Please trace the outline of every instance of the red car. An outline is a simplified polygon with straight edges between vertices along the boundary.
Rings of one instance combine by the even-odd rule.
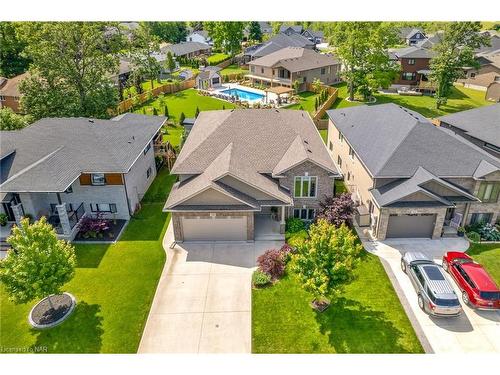
[[[500,309],[500,291],[492,278],[481,265],[473,261],[471,257],[464,253],[460,252],[447,252],[443,257],[443,268],[451,275],[458,285],[462,292],[462,298],[464,303],[472,307],[484,309]]]

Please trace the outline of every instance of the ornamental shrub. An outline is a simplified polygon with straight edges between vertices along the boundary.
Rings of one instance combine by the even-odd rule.
[[[283,254],[280,250],[276,249],[268,249],[265,253],[258,257],[257,262],[260,270],[270,276],[272,280],[276,280],[283,276],[285,268],[285,262]]]
[[[493,225],[489,223],[485,223],[482,227],[479,228],[478,232],[482,239],[486,241],[500,241],[500,231]]]
[[[267,285],[271,282],[271,277],[267,274],[258,269],[253,273],[252,278],[252,284],[256,287],[263,287]]]
[[[474,243],[479,243],[481,239],[481,237],[479,233],[471,231],[467,233],[467,236],[470,241]]]
[[[298,218],[288,218],[286,221],[286,231],[290,233],[295,233],[305,229],[305,226],[303,221]]]

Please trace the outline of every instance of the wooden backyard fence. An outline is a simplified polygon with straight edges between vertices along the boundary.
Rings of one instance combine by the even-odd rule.
[[[319,130],[327,129],[328,125],[328,120],[323,118],[327,110],[330,109],[333,104],[336,100],[338,96],[338,90],[335,88],[330,86],[322,85],[321,90],[327,89],[328,93],[328,99],[323,103],[313,115],[313,120]],[[314,91],[314,86],[309,82],[306,87],[307,91]]]
[[[117,114],[123,113],[128,111],[136,105],[140,105],[147,101],[150,98],[155,98],[161,94],[169,94],[195,87],[196,83],[195,79],[192,79],[184,81],[167,83],[154,88],[153,90],[149,90],[125,100],[120,102],[117,108]]]

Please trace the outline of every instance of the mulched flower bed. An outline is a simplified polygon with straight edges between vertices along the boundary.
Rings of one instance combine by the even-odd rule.
[[[34,307],[30,313],[30,323],[37,328],[48,328],[61,322],[71,313],[74,308],[75,302],[71,295],[65,293],[58,295],[54,295],[50,297],[50,305],[48,297],[47,297],[42,300]]]
[[[109,220],[108,223],[109,229],[106,230],[99,235],[95,237],[90,237],[85,238],[84,233],[80,231],[76,236],[74,240],[84,242],[96,242],[100,241],[105,242],[116,241],[122,229],[125,225],[127,221],[125,220],[118,219],[116,220]]]

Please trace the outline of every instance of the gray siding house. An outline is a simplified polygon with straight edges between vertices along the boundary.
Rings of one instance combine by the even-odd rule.
[[[329,118],[328,137],[328,149],[342,172],[346,185],[357,203],[359,223],[367,226],[373,236],[381,241],[387,238],[408,238],[415,237],[438,238],[444,235],[456,235],[457,227],[480,221],[495,223],[499,219],[500,205],[500,160],[447,129],[435,126],[418,113],[394,104],[352,107],[328,111]]]
[[[2,131],[0,163],[1,168],[0,191],[1,204],[0,211],[7,214],[9,222],[18,223],[22,217],[29,214],[35,219],[46,216],[61,238],[71,240],[76,236],[77,224],[84,215],[93,215],[99,213],[111,218],[128,220],[138,207],[140,201],[156,175],[156,171],[153,142],[167,118],[158,116],[147,116],[127,113],[109,120],[103,120],[83,118],[48,118],[42,119],[19,131]]]
[[[338,173],[313,122],[306,111],[250,109],[240,110],[204,111],[198,117],[171,171],[179,176],[179,181],[173,187],[163,210],[172,213],[173,228],[176,241],[226,241],[237,240],[284,239],[285,219],[292,216],[308,221],[314,219],[321,199],[333,194],[334,180]]]

